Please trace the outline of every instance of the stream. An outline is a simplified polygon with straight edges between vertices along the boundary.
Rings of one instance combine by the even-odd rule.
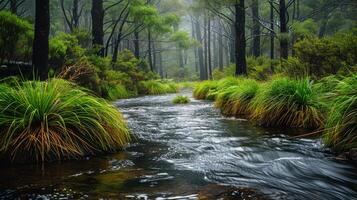
[[[212,102],[194,100],[188,90],[181,93],[191,97],[191,103],[184,105],[175,105],[170,102],[177,94],[150,96],[121,100],[114,103],[122,112],[135,136],[133,142],[125,151],[96,157],[88,157],[82,160],[40,165],[0,166],[0,199],[155,199],[159,200],[170,199],[319,199],[357,199],[357,166],[335,158],[328,150],[324,148],[320,139],[306,138],[297,139],[288,135],[296,134],[299,130],[266,129],[258,127],[243,119],[225,118],[214,107]]]

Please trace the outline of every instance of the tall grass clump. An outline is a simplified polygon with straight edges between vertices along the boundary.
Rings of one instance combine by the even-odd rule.
[[[174,104],[186,104],[190,103],[190,101],[189,97],[181,95],[176,96],[172,101]]]
[[[312,81],[308,78],[297,80],[279,77],[274,79],[270,82],[262,86],[257,93],[250,104],[250,109],[252,110],[251,119],[257,121],[260,125],[272,127],[291,127],[314,128],[318,128],[322,127],[324,120],[324,116],[322,111],[324,106],[319,100],[318,98],[320,94],[315,90]]]
[[[18,161],[50,161],[58,159],[69,159],[102,152],[114,150],[123,146],[129,142],[130,136],[127,126],[122,116],[119,111],[104,100],[90,95],[69,82],[58,79],[53,79],[46,82],[31,81],[29,82],[19,83],[14,87],[10,87],[3,85],[0,88],[0,153],[6,158]]]
[[[113,100],[129,98],[131,96],[132,96],[130,92],[128,92],[126,88],[123,86],[118,84],[116,85],[106,85],[102,87],[102,93],[104,93],[103,97],[104,96],[107,99],[113,101]]]
[[[215,91],[217,87],[217,81],[213,81],[209,80],[208,81],[204,81],[196,84],[195,88],[194,89],[193,94],[194,98],[202,100],[207,98],[210,92]]]
[[[215,104],[216,107],[220,108],[222,114],[229,116],[236,116],[245,114],[249,114],[249,104],[258,92],[259,86],[258,82],[252,79],[242,79],[238,85],[229,87],[225,89],[221,90],[219,90],[217,96]]]
[[[140,94],[151,95],[157,95],[171,93],[177,93],[179,89],[177,85],[174,83],[163,83],[157,80],[150,80],[146,81],[141,81],[139,84],[139,92]]]
[[[326,133],[324,134],[324,138],[325,144],[333,149],[337,152],[343,152],[353,148],[357,148],[357,75],[356,74],[345,78],[338,83],[335,90],[331,95],[333,101],[331,109],[328,116],[326,127]]]

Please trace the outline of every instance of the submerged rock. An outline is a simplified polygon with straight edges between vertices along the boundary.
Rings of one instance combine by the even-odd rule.
[[[353,148],[348,151],[341,154],[337,157],[338,159],[349,160],[356,162],[357,162],[357,148]]]

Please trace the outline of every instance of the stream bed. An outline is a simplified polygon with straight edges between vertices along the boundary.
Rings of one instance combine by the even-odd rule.
[[[82,160],[40,165],[0,166],[0,199],[155,199],[159,200],[170,199],[297,199],[357,199],[357,166],[335,158],[322,144],[320,139],[288,137],[297,130],[286,130],[266,129],[255,126],[245,120],[222,117],[212,102],[195,100],[191,98],[192,102],[186,105],[175,105],[171,103],[176,94],[170,95],[148,96],[118,101],[114,103],[126,118],[135,137],[132,144],[124,151],[118,153],[86,158]],[[184,91],[183,94],[191,96],[190,91]]]

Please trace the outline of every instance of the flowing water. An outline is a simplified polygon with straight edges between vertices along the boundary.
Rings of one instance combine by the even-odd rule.
[[[295,139],[286,135],[292,134],[293,130],[275,130],[259,128],[244,120],[225,118],[214,108],[211,102],[194,100],[188,105],[173,105],[171,101],[175,95],[141,97],[115,102],[123,113],[136,137],[132,145],[123,152],[76,161],[71,161],[40,166],[36,165],[4,166],[0,167],[0,199],[96,199],[100,198],[123,199],[281,199],[357,199],[357,166],[338,160],[324,148],[319,139]],[[186,95],[191,95],[187,90]]]

